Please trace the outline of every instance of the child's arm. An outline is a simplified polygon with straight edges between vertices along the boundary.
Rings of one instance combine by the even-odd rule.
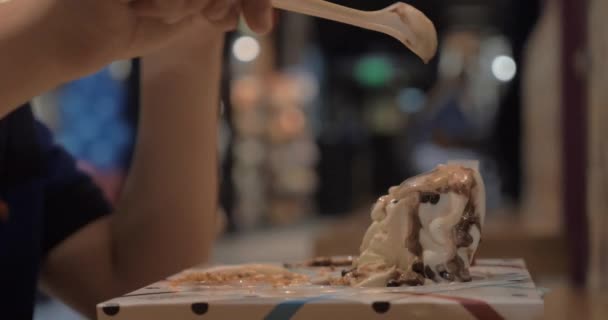
[[[33,1],[25,0],[21,1],[10,1],[6,3],[0,3],[0,118],[2,118],[22,104],[37,95],[64,81],[66,71],[58,62],[55,52],[43,47],[37,40],[39,36],[32,31],[30,21],[39,14],[33,9]]]
[[[43,279],[50,291],[89,316],[94,314],[95,303],[122,294],[160,279],[187,267],[207,261],[212,248],[217,218],[217,131],[223,34],[201,26],[168,48],[143,58],[143,90],[139,137],[135,157],[125,190],[114,214],[96,222],[73,235],[51,252],[44,268]]]
[[[32,98],[62,83],[93,72],[114,60],[131,58],[148,53],[161,47],[190,28],[196,19],[200,20],[202,13],[234,6],[233,1],[227,0],[66,0],[10,0],[6,2],[0,2],[0,119],[7,114]],[[144,16],[152,11],[153,17]],[[206,8],[214,3],[213,10]]]
[[[194,41],[202,37],[195,32],[168,51],[150,55],[143,59],[142,88],[142,104],[139,133],[136,151],[126,190],[113,220],[112,230],[116,267],[124,278],[131,279],[135,284],[139,281],[152,282],[185,268],[208,261],[216,234],[218,211],[218,138],[219,101],[224,35],[218,32],[204,41]],[[142,252],[142,248],[156,248],[149,251]],[[165,258],[159,261],[158,254],[162,254]]]

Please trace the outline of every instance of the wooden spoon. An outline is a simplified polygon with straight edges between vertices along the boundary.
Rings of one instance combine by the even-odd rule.
[[[321,0],[272,0],[272,4],[276,8],[339,22],[387,34],[397,39],[421,58],[426,63],[433,58],[437,50],[437,33],[433,24],[422,12],[410,5],[399,2],[379,11],[362,11]]]

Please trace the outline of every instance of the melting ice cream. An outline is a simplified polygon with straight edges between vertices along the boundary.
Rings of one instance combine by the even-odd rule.
[[[408,179],[400,185],[390,188],[388,194],[380,198],[373,207],[371,213],[372,223],[365,234],[360,248],[361,252],[352,269],[344,274],[343,281],[356,286],[386,286],[421,285],[428,281],[471,281],[469,269],[480,241],[485,215],[485,191],[483,181],[476,167],[457,164],[439,165],[434,171]]]

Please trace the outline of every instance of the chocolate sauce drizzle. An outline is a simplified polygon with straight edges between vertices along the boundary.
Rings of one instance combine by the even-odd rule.
[[[481,234],[481,224],[479,216],[476,215],[476,205],[472,196],[472,192],[477,186],[477,182],[473,179],[468,182],[460,183],[450,186],[443,186],[439,188],[434,192],[420,192],[419,199],[419,203],[426,203],[437,204],[440,199],[440,194],[444,194],[449,192],[453,192],[466,197],[468,201],[465,207],[461,220],[453,227],[453,236],[457,249],[467,247],[473,244],[474,239],[470,234],[471,227],[476,226]],[[407,249],[416,257],[417,261],[412,267],[413,274],[414,273],[435,281],[437,276],[431,267],[422,263],[422,254],[423,250],[420,240],[419,234],[422,227],[419,214],[419,206],[416,206],[413,218],[412,231],[407,240]],[[440,277],[448,281],[460,280],[466,282],[472,279],[462,258],[456,253],[453,258],[444,265],[435,266],[435,270],[438,270]],[[391,279],[387,285],[392,286],[398,283],[405,284],[408,282]],[[473,176],[473,170],[467,169],[468,176]]]

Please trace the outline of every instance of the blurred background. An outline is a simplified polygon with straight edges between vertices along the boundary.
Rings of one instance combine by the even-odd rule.
[[[601,14],[608,12],[608,0],[544,0],[415,0],[408,1],[433,19],[439,32],[440,47],[437,57],[426,66],[400,43],[385,35],[308,17],[278,11],[276,32],[260,38],[243,26],[227,36],[223,82],[221,131],[218,146],[221,157],[221,209],[228,217],[228,230],[216,246],[214,263],[299,260],[318,255],[356,254],[363,234],[369,224],[369,206],[391,186],[451,159],[479,159],[486,184],[488,211],[480,257],[497,258],[524,257],[538,286],[548,288],[547,309],[548,318],[601,317],[608,305],[605,292],[608,287],[608,217],[608,143],[604,121],[608,121],[607,92],[603,87],[608,79],[608,27]],[[57,140],[79,159],[83,168],[92,174],[111,200],[115,200],[128,169],[137,125],[139,61],[123,61],[114,63],[98,73],[36,99],[36,112],[55,132]],[[37,318],[79,318],[60,305],[42,297]],[[392,0],[336,0],[331,1],[366,11],[380,9],[392,4]]]

